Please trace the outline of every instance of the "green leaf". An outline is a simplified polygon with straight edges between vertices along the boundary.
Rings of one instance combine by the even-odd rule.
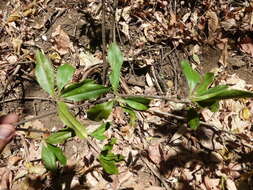
[[[205,92],[209,87],[213,81],[214,79],[214,74],[209,72],[207,73],[206,73],[201,81],[201,82],[197,87],[195,91],[195,94],[200,94]]]
[[[89,135],[99,140],[103,140],[106,139],[106,135],[105,137],[104,133],[108,128],[109,130],[110,124],[109,122],[105,123],[104,123]]]
[[[86,80],[81,81],[83,82],[76,83],[72,83],[69,85],[65,86],[63,90],[62,89],[61,94],[63,94],[69,92],[82,86],[85,84],[89,83],[94,84],[95,82],[95,81],[90,79],[86,79]]]
[[[202,108],[208,107],[208,109],[209,109],[213,112],[217,112],[219,109],[219,101],[215,100],[213,101],[203,101],[197,102],[199,106],[204,107]]]
[[[60,66],[59,66],[57,71],[56,78],[57,85],[59,92],[60,92],[65,85],[71,80],[73,75],[75,71],[75,68],[72,66],[68,64],[64,64]]]
[[[200,118],[198,113],[195,109],[191,108],[190,108],[187,113],[187,117],[188,123],[191,129],[195,130],[199,127],[200,123]]]
[[[54,87],[55,83],[54,74],[54,70],[50,60],[46,57],[44,53],[38,50],[37,52],[36,50],[36,60],[35,75],[37,79],[38,82],[42,88],[52,96],[53,96],[55,92]]]
[[[86,127],[81,124],[73,115],[68,109],[67,105],[63,102],[58,102],[57,105],[57,110],[59,117],[65,125],[73,129],[78,137],[82,139],[87,137]]]
[[[143,97],[128,97],[121,100],[128,105],[130,107],[134,109],[144,111],[148,109],[149,108],[149,104],[151,100]]]
[[[112,175],[113,174],[118,174],[119,172],[117,167],[115,161],[111,160],[107,160],[105,156],[101,155],[99,155],[98,159],[101,165],[105,171],[107,173]]]
[[[47,143],[54,144],[58,144],[62,143],[69,138],[72,137],[72,132],[70,131],[61,131],[54,133],[47,138],[46,141]]]
[[[116,155],[110,151],[112,150],[114,144],[116,144],[116,139],[114,138],[112,138],[103,148],[100,155],[99,155],[98,159],[101,165],[105,171],[106,172],[109,174],[119,174],[118,169],[116,165],[116,162],[119,162],[124,160],[124,158],[123,156],[118,154]]]
[[[48,147],[50,151],[54,154],[57,159],[62,165],[66,165],[67,161],[67,160],[65,156],[60,148],[52,145],[51,144],[47,144]]]
[[[119,48],[116,43],[112,43],[109,47],[108,52],[108,61],[111,67],[112,71],[109,76],[110,82],[114,91],[116,92],[118,88],[120,79],[121,69],[123,62],[123,56]]]
[[[67,87],[69,88],[63,91],[65,92],[62,92],[61,97],[62,97],[68,100],[79,101],[90,99],[95,99],[101,95],[109,91],[110,88],[104,87],[103,85],[95,84],[94,83],[89,81],[84,83],[80,86],[77,84],[74,85],[79,87],[75,88],[72,88],[75,86]]]
[[[185,76],[189,87],[190,93],[191,95],[193,91],[196,86],[200,81],[201,78],[198,72],[192,69],[192,68],[187,60],[183,60],[182,62],[181,60],[181,64],[183,72],[183,73]]]
[[[191,96],[191,100],[196,102],[201,101],[214,100],[216,99],[212,99],[212,98],[228,89],[228,86],[226,85],[220,85],[216,86],[212,88],[210,88],[202,93],[196,95],[192,97]]]
[[[103,104],[98,104],[91,108],[87,111],[87,116],[90,120],[99,121],[104,120],[102,119],[107,119],[111,112],[113,107],[113,101],[108,101],[110,102],[101,103]]]
[[[52,151],[49,147],[47,143],[43,143],[42,146],[42,152],[41,154],[43,162],[45,166],[48,170],[55,171],[57,169],[56,158],[55,154]]]
[[[127,108],[124,107],[124,109],[123,107],[124,111],[128,113],[130,117],[130,122],[128,123],[132,126],[135,126],[137,118],[136,113],[136,112],[131,109]]]

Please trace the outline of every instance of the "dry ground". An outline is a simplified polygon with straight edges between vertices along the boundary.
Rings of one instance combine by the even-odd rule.
[[[184,1],[180,0],[149,0],[105,0],[105,18],[103,22],[101,1],[95,0],[2,0],[0,6],[0,109],[2,113],[17,112],[23,120],[56,110],[55,105],[37,84],[34,74],[34,51],[41,48],[52,60],[55,68],[64,63],[69,63],[77,69],[73,81],[80,81],[86,78],[92,78],[102,84],[102,64],[103,60],[102,25],[105,24],[105,41],[107,45],[116,39],[124,55],[124,63],[122,71],[121,94],[140,94],[162,96],[184,99],[187,95],[187,87],[179,64],[182,59],[189,59],[195,68],[201,73],[212,71],[217,75],[215,84],[227,84],[242,89],[253,90],[253,34],[253,3],[249,1],[225,0]],[[0,189],[30,190],[35,189],[137,189],[160,190],[164,189],[187,190],[248,190],[253,189],[253,144],[252,140],[253,103],[251,99],[228,100],[220,102],[220,112],[212,113],[207,110],[202,111],[202,121],[215,125],[215,129],[202,126],[196,131],[190,130],[184,122],[176,120],[174,116],[183,116],[183,104],[158,99],[151,102],[150,112],[138,112],[138,124],[134,127],[129,126],[127,117],[120,108],[115,108],[109,119],[114,124],[107,133],[107,137],[116,137],[119,141],[114,151],[125,156],[127,160],[119,164],[120,174],[111,176],[104,173],[96,160],[97,151],[86,142],[73,138],[64,144],[63,148],[68,158],[68,165],[54,174],[47,172],[42,164],[40,155],[41,141],[46,135],[35,133],[17,132],[17,136],[6,148],[0,157]],[[51,116],[25,123],[23,127],[28,128],[57,130],[64,125],[57,119],[55,114]],[[85,111],[87,107],[74,110],[79,119],[87,123]],[[93,141],[99,149],[107,142]],[[153,112],[163,112],[157,115]],[[173,114],[169,117],[166,113]],[[89,128],[95,127],[91,124]]]

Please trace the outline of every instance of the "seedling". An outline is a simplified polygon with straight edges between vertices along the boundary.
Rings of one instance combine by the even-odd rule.
[[[130,116],[130,124],[134,125],[136,116],[135,114],[135,110],[147,110],[150,100],[142,97],[134,98],[136,97],[130,97],[122,98],[117,95],[119,86],[121,69],[123,62],[123,56],[118,46],[114,43],[110,45],[108,52],[108,59],[111,69],[109,77],[111,87],[107,87],[96,83],[92,80],[88,79],[77,83],[72,83],[71,80],[75,71],[75,68],[68,64],[64,64],[58,67],[57,72],[55,72],[51,61],[47,58],[43,52],[39,51],[36,52],[36,67],[35,72],[37,80],[40,85],[57,103],[57,112],[60,119],[67,128],[54,133],[42,142],[42,159],[46,168],[52,171],[57,170],[57,160],[60,164],[65,165],[67,160],[60,148],[55,145],[64,143],[67,139],[77,135],[81,140],[90,136],[99,140],[104,140],[107,138],[103,133],[110,127],[110,123],[102,121],[107,119],[115,106],[121,106]],[[99,127],[90,134],[87,134],[86,127],[73,115],[65,101],[71,101],[76,102],[100,98],[101,95],[111,92],[116,96],[110,101],[95,105],[87,111],[87,116],[90,120],[102,122],[100,127]],[[115,163],[121,161],[124,159],[121,155],[114,155],[112,152],[112,146],[116,143],[116,139],[111,139],[103,149],[98,159],[105,171],[110,174],[117,174],[118,170]]]
[[[224,99],[247,98],[252,98],[253,94],[252,92],[234,89],[230,89],[228,85],[219,85],[211,87],[214,80],[214,74],[210,72],[207,73],[202,76],[190,66],[189,62],[184,59],[181,63],[182,68],[188,84],[189,89],[189,93],[188,98],[194,105],[188,109],[188,122],[189,126],[193,129],[197,129],[200,123],[199,113],[198,110],[205,107],[209,109],[214,112],[218,111],[219,107],[219,101]]]

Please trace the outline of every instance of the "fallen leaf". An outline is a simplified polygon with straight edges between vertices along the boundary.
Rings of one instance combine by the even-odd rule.
[[[230,179],[227,179],[226,182],[226,186],[227,190],[237,190],[237,188],[234,181]]]
[[[210,178],[207,176],[204,177],[204,182],[206,186],[207,190],[220,190],[219,185],[220,179]]]
[[[249,37],[246,37],[242,38],[242,39],[240,43],[241,50],[244,51],[244,52],[250,54],[253,58],[253,39]]]
[[[52,34],[52,38],[53,37],[55,42],[54,49],[55,49],[62,55],[64,55],[68,53],[70,49],[73,52],[75,52],[75,50],[73,46],[73,43],[71,42],[69,37],[67,33],[66,33],[61,29],[61,25],[59,25]]]

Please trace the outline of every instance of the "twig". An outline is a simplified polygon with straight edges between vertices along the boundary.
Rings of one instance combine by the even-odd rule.
[[[102,79],[104,84],[106,84],[106,76],[108,68],[108,66],[106,60],[106,54],[105,56],[106,50],[106,45],[105,30],[105,0],[102,0],[102,50],[103,64],[103,68]]]
[[[23,100],[30,101],[34,100],[49,101],[56,101],[54,100],[49,98],[35,97],[26,97],[22,98],[14,98],[1,101],[0,104],[11,102],[16,101]]]
[[[17,66],[12,74],[8,79],[6,84],[3,90],[0,95],[0,99],[2,99],[4,96],[8,87],[8,86],[16,74],[17,74],[21,67],[21,65],[17,65]]]
[[[118,94],[118,96],[123,97],[141,97],[153,99],[159,99],[166,100],[172,102],[181,103],[188,104],[192,103],[188,100],[184,99],[180,100],[181,99],[176,99],[169,97],[164,96],[160,96],[144,95],[129,95],[131,94],[126,95],[122,94]]]
[[[200,121],[200,124],[207,127],[208,128],[215,131],[217,133],[221,133],[221,132],[225,133],[229,135],[236,136],[236,137],[239,135],[235,134],[234,134],[228,131],[222,130],[216,127],[215,125],[207,123],[208,122]],[[173,114],[165,112],[153,110],[148,110],[147,112],[155,113],[157,114],[166,116],[175,118],[176,119],[184,121],[188,121],[186,117],[184,117]]]
[[[23,120],[19,122],[13,123],[14,126],[18,126],[30,121],[33,121],[34,120],[43,118],[57,113],[57,111],[53,111],[51,112],[37,116],[34,117],[26,120]],[[21,129],[20,127],[19,129]]]

